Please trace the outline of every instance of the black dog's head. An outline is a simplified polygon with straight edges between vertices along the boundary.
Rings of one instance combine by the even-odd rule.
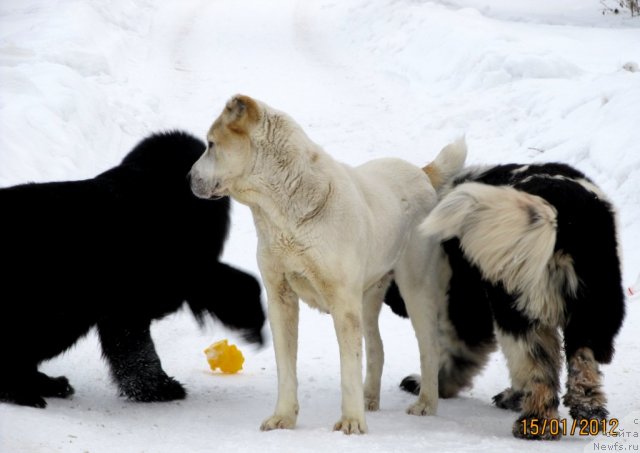
[[[165,233],[176,237],[182,233],[183,238],[196,237],[200,231],[209,239],[201,245],[207,248],[208,255],[217,258],[222,253],[223,245],[228,233],[229,221],[230,200],[226,197],[216,200],[202,200],[193,195],[189,184],[188,175],[191,168],[206,148],[204,142],[190,134],[182,131],[169,131],[150,135],[141,141],[127,154],[119,165],[100,175],[96,179],[103,181],[117,192],[123,203],[127,203],[132,218],[140,224],[147,224],[157,230],[164,229]]]
[[[152,135],[139,142],[117,167],[103,175],[116,182],[119,187],[126,185],[127,199],[134,200],[130,208],[130,218],[144,228],[146,241],[153,235],[150,253],[155,254],[155,249],[170,250],[167,254],[177,265],[166,278],[182,280],[186,287],[185,299],[198,319],[205,313],[211,314],[227,326],[239,330],[248,341],[262,343],[262,329],[265,319],[261,298],[261,289],[257,280],[249,274],[219,262],[229,228],[230,201],[228,197],[207,200],[196,197],[191,190],[188,175],[191,168],[205,150],[205,143],[186,132],[172,131]]]
[[[154,185],[148,190],[165,193],[169,190],[175,190],[177,186],[185,186],[187,177],[193,164],[202,154],[206,147],[203,141],[183,131],[170,131],[152,134],[138,143],[131,152],[126,155],[119,166],[113,169],[127,170],[136,173],[137,184],[147,183]]]

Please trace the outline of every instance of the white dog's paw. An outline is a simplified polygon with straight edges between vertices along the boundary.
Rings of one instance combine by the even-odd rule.
[[[435,415],[437,411],[437,404],[431,404],[430,403],[419,400],[407,408],[406,412],[411,415],[423,416],[428,415]]]
[[[367,428],[365,420],[352,417],[342,417],[334,426],[334,431],[341,431],[345,434],[363,434],[367,432]]]
[[[365,396],[365,410],[368,411],[378,411],[380,406],[379,402],[379,398]]]
[[[296,418],[295,416],[275,414],[263,421],[260,427],[261,431],[268,431],[276,429],[294,429],[296,422]]]

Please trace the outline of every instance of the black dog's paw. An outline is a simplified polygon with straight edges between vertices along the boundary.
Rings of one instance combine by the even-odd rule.
[[[15,392],[4,391],[0,391],[0,401],[5,402],[11,403],[19,405],[32,407],[37,408],[45,408],[47,405],[46,401],[39,395],[37,393]]]
[[[15,403],[21,405],[44,409],[47,405],[46,401],[41,396],[34,394],[29,395],[22,395],[16,398]]]
[[[401,381],[400,386],[401,389],[412,394],[417,395],[420,393],[421,383],[421,376],[413,374],[415,375],[410,375],[406,377]]]
[[[68,379],[63,376],[52,378],[41,373],[38,380],[38,389],[41,395],[48,397],[66,398],[74,394],[74,388],[69,383]]]
[[[495,405],[499,408],[520,412],[522,405],[522,400],[524,395],[522,391],[515,391],[511,388],[507,388],[502,392],[496,395],[492,398]]]
[[[121,395],[126,397],[131,400],[139,402],[159,402],[183,399],[186,397],[186,389],[176,380],[166,375],[155,379],[142,379],[138,381],[132,381],[121,387]]]

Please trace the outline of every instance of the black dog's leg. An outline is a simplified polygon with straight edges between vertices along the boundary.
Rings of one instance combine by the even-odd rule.
[[[10,376],[2,376],[0,379],[0,401],[39,408],[45,408],[47,404],[43,397],[51,397],[66,398],[72,395],[74,391],[67,378],[63,376],[52,378],[43,373],[37,371],[34,365],[29,372],[14,373]]]
[[[38,408],[45,408],[47,404],[43,397],[38,386],[38,376],[37,365],[24,363],[23,361],[14,359],[10,355],[3,358],[10,364],[10,368],[1,372],[0,377],[0,401]]]
[[[36,386],[41,396],[52,397],[65,398],[73,395],[74,391],[67,378],[63,376],[53,378],[41,372],[37,372],[36,379]]]
[[[186,396],[186,392],[182,385],[164,372],[154,346],[149,329],[150,321],[142,322],[135,325],[122,326],[117,323],[108,321],[97,324],[104,356],[109,363],[113,377],[119,387],[121,395],[133,400],[143,402],[167,401],[181,399]]]

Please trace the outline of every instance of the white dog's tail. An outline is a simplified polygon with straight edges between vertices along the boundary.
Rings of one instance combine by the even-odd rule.
[[[554,207],[540,197],[523,192],[507,186],[494,186],[478,183],[465,183],[458,186],[444,198],[427,217],[420,227],[423,234],[429,236],[436,236],[442,239],[458,237],[465,256],[482,271],[483,277],[493,282],[502,282],[508,292],[526,291],[539,284],[543,284],[547,266],[553,254],[555,244],[557,212]]]
[[[428,176],[434,188],[438,191],[456,174],[463,168],[467,153],[467,146],[464,136],[454,142],[449,144],[442,149],[436,157],[434,161],[422,169]]]

